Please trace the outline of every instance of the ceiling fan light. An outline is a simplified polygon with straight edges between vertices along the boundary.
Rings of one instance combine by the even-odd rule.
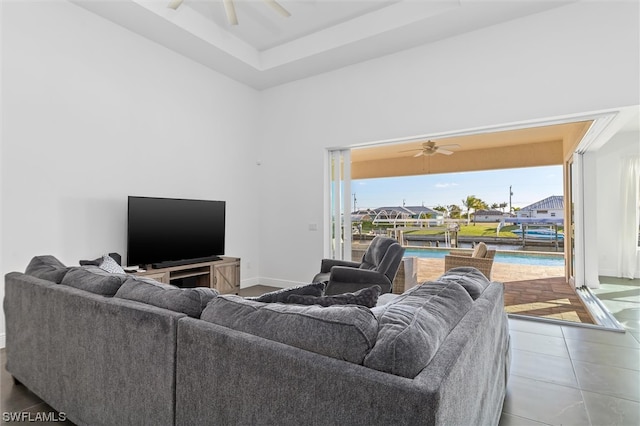
[[[238,21],[235,9],[233,2],[233,0],[223,0],[223,2],[228,21],[230,25],[238,25]]]
[[[171,0],[168,5],[167,7],[171,9],[175,10],[182,4],[184,0]]]

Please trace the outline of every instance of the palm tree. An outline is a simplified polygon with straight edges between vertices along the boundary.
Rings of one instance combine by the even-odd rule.
[[[468,195],[465,200],[464,198],[462,201],[463,206],[466,208],[467,212],[467,226],[469,226],[470,222],[470,215],[471,211],[474,207],[478,199],[473,195]]]
[[[455,205],[452,204],[452,205],[447,206],[447,210],[449,213],[449,217],[451,218],[455,218],[459,219],[460,217],[461,208],[459,206]]]
[[[467,227],[470,223],[471,215],[471,211],[474,210],[487,208],[487,204],[483,201],[474,195],[470,195],[466,197],[468,198],[462,200],[463,205],[467,208]]]
[[[439,205],[435,207],[432,209],[443,213],[444,216],[447,217],[448,211],[448,210],[445,206]]]

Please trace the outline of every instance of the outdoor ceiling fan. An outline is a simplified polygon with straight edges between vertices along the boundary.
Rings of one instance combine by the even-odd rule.
[[[234,4],[234,0],[222,0],[224,5],[228,21],[230,25],[238,25],[238,21],[236,13]],[[292,15],[282,6],[275,0],[262,0],[267,4],[284,17],[288,17]],[[182,4],[184,0],[170,0],[168,7],[175,10]]]
[[[414,155],[414,157],[427,156],[431,156],[437,154],[450,155],[454,153],[446,148],[455,148],[460,146],[457,144],[444,145],[440,146],[436,145],[436,142],[430,140],[422,143],[422,148],[401,151],[399,152],[421,151]]]

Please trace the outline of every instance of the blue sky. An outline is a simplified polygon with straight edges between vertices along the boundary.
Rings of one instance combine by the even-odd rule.
[[[469,172],[401,177],[353,180],[351,189],[356,195],[357,208],[374,208],[384,206],[401,206],[404,199],[405,205],[424,205],[430,207],[455,204],[462,207],[462,200],[469,195],[473,195],[489,204],[509,202],[509,185],[513,187],[512,206],[521,208],[552,195],[563,195],[563,177],[562,166],[550,166],[475,172]]]

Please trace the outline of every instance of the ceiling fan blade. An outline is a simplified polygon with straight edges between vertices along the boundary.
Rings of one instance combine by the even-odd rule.
[[[422,148],[416,148],[418,149],[414,149],[404,150],[398,151],[399,153],[408,152],[417,151],[421,151],[424,149]]]
[[[182,4],[184,0],[171,0],[167,7],[172,9],[175,10]]]
[[[275,0],[264,0],[265,4],[266,3],[279,13],[281,15],[284,17],[290,17],[291,15],[288,11]]]
[[[412,156],[415,158],[418,157],[425,155],[426,155],[424,151],[422,151]]]
[[[435,151],[438,153],[446,155],[451,155],[454,153],[451,151],[439,148]]]
[[[442,145],[437,147],[440,148],[446,148],[444,149],[453,148],[458,148],[461,146],[458,144],[450,144],[446,145]]]
[[[225,6],[225,11],[227,15],[227,19],[230,25],[238,25],[238,21],[234,5],[233,0],[223,0],[224,8]]]

